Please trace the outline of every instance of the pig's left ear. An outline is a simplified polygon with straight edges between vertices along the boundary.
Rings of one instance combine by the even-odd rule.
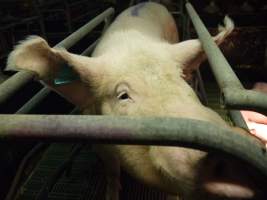
[[[206,58],[205,54],[200,41],[197,39],[191,39],[193,40],[189,40],[181,42],[177,44],[171,45],[171,49],[172,55],[182,68],[185,76],[185,79],[189,80],[191,77],[192,72],[198,68],[199,66]],[[224,28],[223,26],[219,26],[219,32],[217,35],[213,37],[214,42],[218,45],[222,43],[227,36],[232,32],[234,28],[234,24],[232,20],[228,17],[226,16],[224,19]]]
[[[93,100],[92,97],[90,87],[97,81],[101,79],[104,69],[103,59],[101,57],[93,58],[78,55],[70,53],[63,49],[57,49],[51,48],[45,40],[37,36],[31,36],[24,41],[20,42],[10,54],[7,63],[7,70],[17,70],[15,71],[23,70],[32,71],[36,73],[36,78],[44,82],[52,89],[75,105],[83,108],[89,101]],[[73,81],[67,84],[61,85],[55,84],[55,80],[61,75],[62,69],[67,66],[81,78]]]

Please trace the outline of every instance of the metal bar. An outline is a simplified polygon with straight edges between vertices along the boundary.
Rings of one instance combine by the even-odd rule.
[[[79,29],[72,34],[56,45],[56,47],[63,47],[67,49],[74,45],[75,44],[82,38],[85,36],[91,31],[98,25],[106,19],[104,18],[106,18],[114,13],[114,9],[112,8],[110,8],[108,9],[96,17]]]
[[[241,114],[242,113],[238,110],[231,110],[229,111],[230,117],[233,123],[237,126],[246,129],[244,130],[249,130],[245,121]]]
[[[199,85],[199,90],[201,95],[201,99],[203,104],[206,105],[208,104],[208,100],[204,85],[204,83],[199,69],[197,69],[196,72],[196,77],[199,82],[198,87]],[[189,39],[191,37],[190,34],[190,21],[188,15],[187,16],[184,12],[183,14],[184,10],[183,8],[182,11],[180,11],[184,17],[182,17],[183,23],[182,21],[183,27],[183,35],[182,33],[183,40]],[[182,6],[184,5],[184,1],[182,1],[182,5],[179,6]]]
[[[30,81],[34,78],[34,74],[33,72],[25,71],[20,71],[8,79],[0,85],[0,105],[9,98],[20,88],[25,84]],[[109,8],[101,14],[96,17],[76,31],[59,43],[54,47],[63,47],[67,49],[74,45],[76,43],[80,40],[93,29],[105,19],[105,18],[114,13],[114,9],[113,8]]]
[[[48,94],[52,91],[47,87],[45,87],[42,89],[37,93],[28,101],[15,113],[18,114],[24,114],[28,113],[41,102],[44,98],[48,96]]]
[[[96,46],[96,45],[99,41],[99,39],[97,39],[97,40],[82,52],[81,55],[86,55],[87,56],[91,54]]]
[[[69,4],[70,3],[66,0],[64,0],[65,12],[65,14],[67,21],[68,32],[71,33],[72,31],[72,23],[71,14],[71,10]]]
[[[213,40],[208,31],[194,9],[191,4],[187,2],[186,7],[188,13],[192,21],[207,56],[212,70],[219,85],[223,93],[224,99],[224,103],[227,108],[238,109],[247,109],[252,110],[266,114],[267,112],[267,95],[256,91],[245,90],[229,64],[218,47]]]
[[[5,198],[5,200],[10,200],[14,199],[14,195],[17,193],[15,192],[17,188],[22,175],[30,159],[35,155],[41,150],[48,146],[49,146],[49,144],[40,142],[31,149],[26,155],[20,163],[20,164],[17,171],[15,176],[12,182],[12,184]],[[76,107],[69,113],[72,114],[72,115],[80,113],[80,111],[78,107]],[[19,113],[27,113],[26,109],[24,112],[22,111]],[[65,165],[64,163],[61,165]],[[68,157],[66,160],[69,159]],[[17,111],[16,113],[18,113]],[[60,173],[59,171],[58,173]]]
[[[251,90],[233,88],[229,87],[223,89],[223,101],[226,106],[230,109],[245,110],[253,110],[260,113],[267,115],[267,95],[263,93]]]
[[[125,144],[133,144],[146,145],[151,144],[155,145],[180,146],[193,148],[210,151],[220,151],[237,157],[250,163],[267,176],[267,155],[265,146],[252,137],[245,135],[233,132],[228,129],[203,121],[190,119],[176,118],[162,118],[156,117],[152,118],[146,117],[125,117],[103,116],[67,115],[0,115],[0,140],[24,140],[73,142],[82,142],[86,141],[90,143]]]
[[[206,53],[212,69],[214,74],[215,75],[219,85],[222,88],[229,86],[237,88],[243,88],[243,86],[242,85],[229,64],[218,47],[213,40],[207,29],[190,3],[186,3],[186,7],[189,15],[196,30],[203,47]]]
[[[6,80],[2,83],[0,85],[0,105],[4,103],[7,99],[16,93],[17,91],[31,80],[32,80],[35,74],[35,73],[28,71],[22,71],[17,73],[10,78]]]

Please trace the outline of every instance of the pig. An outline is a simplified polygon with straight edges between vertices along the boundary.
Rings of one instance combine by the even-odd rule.
[[[134,6],[127,9],[118,16],[106,31],[97,45],[91,57],[77,55],[60,48],[51,48],[45,40],[37,36],[32,36],[22,42],[10,53],[7,63],[7,70],[28,70],[36,73],[36,78],[42,81],[73,104],[80,107],[84,114],[98,114],[116,116],[130,116],[141,117],[152,116],[196,119],[209,122],[242,133],[241,129],[230,127],[218,114],[207,107],[203,106],[193,90],[186,81],[205,58],[200,41],[196,39],[179,42],[177,30],[174,19],[165,7],[156,3],[146,2]],[[187,148],[137,145],[95,145],[94,148],[105,164],[107,177],[106,200],[119,200],[120,174],[121,167],[139,181],[168,193],[172,199],[184,199],[188,200],[230,198],[228,199],[255,198],[258,194],[257,183],[251,182],[244,166],[239,164],[236,160],[215,156],[206,152]],[[80,78],[64,85],[55,85],[54,80],[60,72],[61,68],[66,65],[70,66]],[[220,28],[218,34],[212,38],[219,45],[232,32],[234,25],[231,19],[226,17],[224,21],[225,26]]]

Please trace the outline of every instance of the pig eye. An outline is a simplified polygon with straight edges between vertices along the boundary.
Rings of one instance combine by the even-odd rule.
[[[124,82],[123,82],[119,84],[118,84],[116,88],[116,98],[121,101],[125,101],[132,100],[132,99],[129,94],[129,91],[130,89],[128,84]]]
[[[124,91],[120,93],[117,97],[119,100],[125,100],[130,99],[130,98],[127,92]]]

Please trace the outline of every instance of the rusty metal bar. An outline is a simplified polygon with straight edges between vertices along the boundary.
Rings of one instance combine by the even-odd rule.
[[[180,146],[193,148],[210,151],[220,151],[237,157],[250,163],[267,176],[267,155],[265,147],[255,139],[246,135],[242,135],[231,131],[222,127],[204,121],[179,118],[173,118],[125,117],[103,116],[67,115],[0,115],[0,140],[22,140],[76,142],[81,142],[88,141],[88,143],[133,144],[146,145],[151,144],[155,145]]]
[[[0,85],[0,105],[13,95],[19,89],[24,85],[33,79],[35,75],[34,73],[27,71],[20,71],[8,79]],[[62,41],[56,45],[54,46],[57,47],[63,47],[67,49],[74,45],[76,43],[80,40],[87,34],[91,31],[98,25],[103,22],[106,18],[114,13],[114,9],[113,8],[109,8],[101,14],[96,17],[83,26],[79,29],[70,35]]]
[[[234,109],[243,109],[252,110],[266,114],[267,112],[267,95],[259,92],[244,89],[244,88],[229,64],[218,47],[213,40],[211,36],[208,31],[191,4],[188,1],[186,4],[186,8],[195,28],[209,61],[211,68],[220,87],[223,93],[224,104],[227,108]]]

